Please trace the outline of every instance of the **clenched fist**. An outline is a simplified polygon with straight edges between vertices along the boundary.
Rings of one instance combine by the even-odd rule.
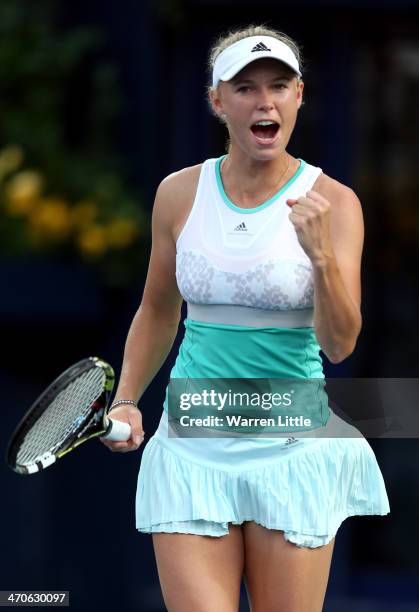
[[[332,247],[330,233],[330,202],[316,191],[311,190],[306,193],[306,196],[301,196],[297,199],[287,199],[285,203],[292,208],[289,218],[295,228],[300,245],[304,250],[313,263],[323,257],[332,253]]]

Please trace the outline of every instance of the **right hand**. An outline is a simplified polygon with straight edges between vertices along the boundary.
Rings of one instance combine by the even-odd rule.
[[[131,426],[132,433],[130,438],[126,441],[113,441],[100,437],[99,440],[110,450],[114,452],[128,452],[138,449],[144,439],[144,433],[142,423],[142,415],[140,410],[132,405],[129,404],[125,405],[121,405],[115,408],[108,414],[108,418],[110,418],[127,423]]]

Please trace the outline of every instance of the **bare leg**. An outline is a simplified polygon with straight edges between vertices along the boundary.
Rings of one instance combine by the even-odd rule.
[[[285,540],[282,531],[267,529],[252,521],[242,524],[245,550],[245,571],[244,580],[250,603],[252,612],[321,612],[323,605],[329,574],[334,544],[334,539],[327,545],[316,548],[307,548],[299,547]]]
[[[242,529],[240,525],[229,525],[229,535],[218,537],[176,533],[153,533],[152,536],[160,583],[165,603],[169,612],[237,612],[239,605],[241,579],[244,567],[244,557]]]

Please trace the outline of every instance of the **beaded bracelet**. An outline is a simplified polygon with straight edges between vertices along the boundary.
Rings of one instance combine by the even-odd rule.
[[[114,408],[120,405],[128,404],[130,405],[134,405],[137,409],[138,407],[137,402],[133,400],[122,400],[124,399],[116,401],[112,404],[108,412],[109,412]]]

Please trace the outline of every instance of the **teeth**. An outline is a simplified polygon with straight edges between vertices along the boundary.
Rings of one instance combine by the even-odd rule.
[[[268,125],[276,125],[276,122],[272,121],[269,121],[263,120],[255,123],[255,125],[267,126]]]

